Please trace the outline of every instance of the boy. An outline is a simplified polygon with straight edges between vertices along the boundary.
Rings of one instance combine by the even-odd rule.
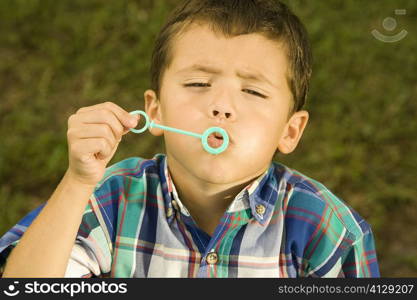
[[[61,182],[44,207],[34,212],[9,231],[0,241],[0,250],[7,261],[3,276],[16,277],[108,276],[115,277],[368,277],[379,275],[371,228],[362,218],[317,181],[272,160],[275,151],[287,154],[295,150],[308,121],[308,113],[302,108],[306,99],[311,71],[311,54],[304,27],[285,5],[273,0],[188,0],[176,9],[157,38],[152,58],[151,77],[152,89],[145,92],[145,110],[155,123],[199,133],[212,126],[222,127],[229,134],[230,143],[226,151],[217,155],[207,154],[195,138],[154,128],[150,130],[153,135],[165,137],[166,155],[156,155],[153,159],[131,158],[106,168],[124,134],[137,125],[139,120],[112,102],[80,109],[68,122],[69,167]],[[214,135],[208,138],[211,145],[218,145],[223,142]]]

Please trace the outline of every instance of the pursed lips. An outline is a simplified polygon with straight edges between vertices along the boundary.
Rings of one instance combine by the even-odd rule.
[[[223,137],[220,135],[216,133],[213,133],[209,135],[207,139],[207,143],[208,143],[210,147],[215,148],[216,148],[220,147],[223,143]]]
[[[222,134],[218,132],[213,132],[208,136],[207,141],[210,146],[211,147],[216,148],[220,147],[223,143],[224,138]],[[229,139],[229,147],[233,142],[233,141],[228,131],[225,129],[221,127],[219,127],[223,129],[227,132]]]

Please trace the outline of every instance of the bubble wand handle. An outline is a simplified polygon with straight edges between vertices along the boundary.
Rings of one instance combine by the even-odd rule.
[[[145,119],[145,125],[141,129],[137,129],[131,128],[130,131],[136,133],[141,133],[145,131],[150,128],[158,128],[169,131],[186,135],[200,139],[203,147],[208,153],[216,155],[221,153],[227,149],[229,142],[229,137],[227,133],[223,128],[217,127],[211,127],[206,130],[202,135],[195,133],[175,128],[154,123],[154,121],[150,122],[148,115],[144,111],[138,110],[129,113],[133,115],[137,114],[142,115]],[[223,136],[223,141],[221,146],[217,148],[211,147],[208,143],[208,139],[210,135],[215,132],[219,133]]]
[[[154,123],[154,121],[152,121],[149,126],[149,128],[158,128],[169,131],[186,135],[194,137],[200,139],[202,138],[202,135],[200,134],[195,133],[179,129],[171,127],[158,124]]]

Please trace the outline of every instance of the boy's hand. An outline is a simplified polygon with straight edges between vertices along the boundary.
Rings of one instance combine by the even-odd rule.
[[[68,129],[67,134],[69,153],[69,167],[67,171],[67,175],[74,180],[87,185],[96,185],[103,177],[106,166],[113,156],[123,135],[129,132],[129,129],[138,126],[139,115],[131,115],[126,111],[114,103],[108,102],[79,109],[75,114],[70,116],[68,120]]]

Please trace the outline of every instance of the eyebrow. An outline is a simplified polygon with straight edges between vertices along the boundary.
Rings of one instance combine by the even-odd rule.
[[[241,78],[253,81],[261,82],[265,82],[274,87],[276,87],[276,85],[272,83],[269,79],[262,74],[257,72],[253,73],[245,72],[240,72],[242,73],[237,73],[237,76]]]
[[[194,64],[190,66],[182,69],[177,72],[178,73],[184,73],[194,71],[199,71],[211,74],[220,74],[221,72],[221,70],[215,68],[208,65],[198,64]]]
[[[194,71],[198,71],[210,74],[214,74],[217,75],[222,73],[222,71],[221,70],[211,66],[202,64],[194,64],[190,66],[180,70],[175,73],[184,73]],[[265,82],[274,87],[276,87],[271,81],[262,74],[257,72],[253,73],[245,72],[237,72],[237,76],[244,79],[261,82]]]

